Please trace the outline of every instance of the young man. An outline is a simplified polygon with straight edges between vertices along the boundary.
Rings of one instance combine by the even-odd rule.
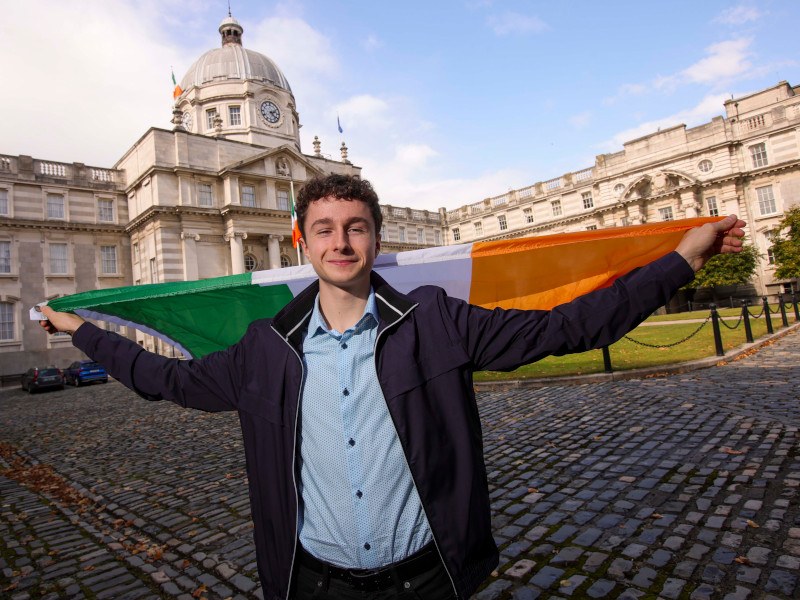
[[[687,232],[676,251],[619,279],[614,285],[548,311],[486,310],[449,297],[439,288],[425,285],[404,296],[371,271],[380,247],[381,216],[377,196],[368,182],[340,175],[309,181],[298,197],[297,209],[303,249],[320,278],[271,319],[254,322],[238,344],[195,361],[179,361],[147,353],[133,342],[84,323],[78,316],[43,309],[46,329],[73,332],[73,343],[104,366],[115,377],[148,400],[169,399],[181,405],[211,411],[238,410],[243,432],[260,578],[266,598],[467,598],[499,563],[493,539],[479,416],[472,385],[472,371],[511,369],[549,355],[583,351],[614,342],[666,302],[716,252],[739,252],[744,223],[734,216]]]

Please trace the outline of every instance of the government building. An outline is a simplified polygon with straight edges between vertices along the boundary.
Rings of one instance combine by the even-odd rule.
[[[81,357],[66,335],[45,336],[36,323],[28,320],[28,309],[39,301],[93,289],[206,278],[296,265],[302,260],[291,242],[291,199],[311,177],[331,173],[361,176],[361,168],[351,163],[343,142],[334,161],[315,137],[311,154],[302,152],[299,135],[300,117],[289,82],[271,59],[242,45],[243,27],[230,16],[220,24],[221,46],[201,55],[178,84],[171,129],[150,128],[111,168],[0,153],[0,377],[18,374],[33,366],[64,366]],[[625,143],[621,152],[596,156],[595,165],[453,209],[420,210],[384,204],[383,251],[396,252],[432,246],[602,228],[700,216],[736,213],[747,220],[749,236],[763,256],[754,284],[760,293],[776,293],[790,284],[773,279],[770,242],[784,211],[800,199],[800,90],[783,81],[772,88],[725,102],[725,115],[697,127],[675,126]],[[122,328],[121,332],[153,351],[169,354],[176,352],[153,337]]]

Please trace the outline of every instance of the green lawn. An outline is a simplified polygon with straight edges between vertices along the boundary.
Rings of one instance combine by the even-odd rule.
[[[617,371],[678,363],[716,355],[711,321],[689,340],[668,348],[651,348],[643,346],[624,338],[610,347],[612,367]],[[475,381],[497,381],[529,378],[602,373],[604,369],[601,349],[560,357],[550,357],[508,373],[486,371],[475,374]],[[652,345],[665,346],[681,341],[698,329],[701,323],[684,323],[686,324],[641,325],[626,337]],[[746,343],[743,323],[739,323],[734,331],[720,324],[723,345],[726,351]],[[691,319],[705,319],[709,314],[708,310],[651,317],[646,323]],[[753,335],[756,339],[765,335],[767,331],[764,317],[750,320]],[[736,317],[741,313],[741,309],[727,309],[719,312],[725,316],[735,317],[724,321],[731,327],[737,324]],[[782,326],[780,314],[772,314],[772,323],[776,331]],[[792,311],[787,314],[790,326],[795,321]],[[760,307],[751,307],[751,313],[758,314]]]

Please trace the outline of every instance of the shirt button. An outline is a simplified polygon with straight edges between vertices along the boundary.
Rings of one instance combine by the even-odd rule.
[[[358,490],[356,493],[356,495],[359,499],[362,498],[363,494],[362,491]]]
[[[365,550],[370,550],[371,547],[369,543],[365,543],[364,546]]]
[[[349,396],[349,391],[346,387],[342,392],[344,396]]]
[[[346,343],[342,343],[341,346],[342,349],[347,349],[347,347],[348,347]]]
[[[354,446],[356,442],[355,441],[356,440],[352,439],[353,438],[349,439],[348,443],[350,446]]]

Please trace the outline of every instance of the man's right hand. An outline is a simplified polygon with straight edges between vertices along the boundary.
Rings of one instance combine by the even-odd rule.
[[[39,323],[47,332],[51,334],[59,332],[63,332],[72,335],[81,325],[85,323],[84,319],[75,314],[63,312],[56,312],[47,305],[39,307],[40,311],[46,318],[46,320],[40,320]]]

